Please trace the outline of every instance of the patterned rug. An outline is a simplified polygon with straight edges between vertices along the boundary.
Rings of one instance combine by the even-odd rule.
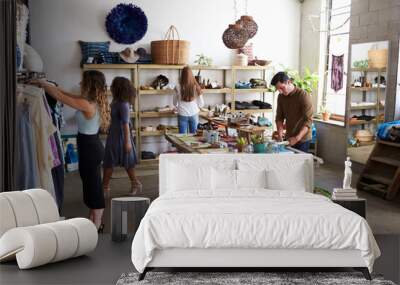
[[[309,272],[282,272],[278,273],[270,272],[184,272],[148,272],[144,280],[138,281],[139,273],[132,273],[122,274],[115,285],[137,285],[156,284],[161,285],[165,284],[174,285],[198,284],[229,285],[245,285],[249,284],[284,285],[313,284],[318,285],[356,285],[360,284],[377,285],[396,285],[392,281],[384,280],[382,276],[372,275],[373,281],[366,280],[360,272],[319,272],[315,273]]]

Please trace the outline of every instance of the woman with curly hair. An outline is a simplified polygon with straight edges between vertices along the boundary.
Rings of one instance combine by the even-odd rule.
[[[95,70],[88,70],[83,73],[81,84],[81,96],[73,95],[63,90],[44,80],[33,81],[32,83],[44,89],[46,93],[61,102],[77,110],[76,117],[78,128],[77,143],[79,155],[79,171],[82,182],[84,202],[89,209],[89,218],[95,225],[100,233],[103,231],[104,225],[102,222],[102,218],[105,205],[101,175],[101,165],[104,154],[104,148],[99,137],[99,130],[105,131],[108,129],[110,118],[110,109],[107,98],[107,88],[104,74]]]
[[[142,191],[142,185],[136,176],[134,168],[137,162],[136,151],[133,137],[131,133],[130,122],[129,102],[132,102],[135,95],[135,90],[132,84],[127,78],[121,77],[115,77],[111,85],[111,91],[113,98],[111,105],[111,123],[109,132],[106,143],[104,161],[103,166],[104,170],[103,181],[103,189],[106,197],[110,197],[110,190],[109,183],[113,172],[113,168],[118,166],[125,168],[131,182],[130,195],[134,195]]]

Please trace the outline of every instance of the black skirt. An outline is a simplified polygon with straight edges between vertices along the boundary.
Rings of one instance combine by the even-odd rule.
[[[87,135],[78,133],[77,140],[79,159],[79,171],[83,187],[83,197],[85,205],[91,209],[101,209],[105,208],[104,193],[103,195],[101,172],[101,165],[104,155],[104,148],[98,134],[94,135]]]

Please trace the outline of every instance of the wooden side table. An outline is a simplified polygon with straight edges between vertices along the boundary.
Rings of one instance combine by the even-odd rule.
[[[356,213],[361,216],[361,217],[366,218],[366,199],[358,198],[357,199],[347,200],[336,200],[332,199],[333,202],[340,205],[345,208]]]
[[[111,235],[113,241],[122,241],[126,239],[128,235],[128,230],[130,230],[129,233],[135,234],[141,220],[144,216],[150,204],[150,199],[142,197],[120,197],[118,198],[113,198],[111,202]]]

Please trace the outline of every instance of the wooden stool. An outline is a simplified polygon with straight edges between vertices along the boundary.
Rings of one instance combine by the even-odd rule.
[[[120,197],[118,198],[113,198],[111,202],[111,235],[113,241],[122,241],[126,239],[128,234],[128,221],[130,233],[134,234],[139,226],[141,220],[144,216],[150,204],[150,199],[142,197]]]

